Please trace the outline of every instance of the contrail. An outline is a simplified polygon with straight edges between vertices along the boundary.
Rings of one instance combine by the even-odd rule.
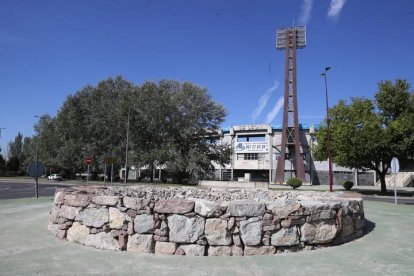
[[[328,17],[335,19],[337,19],[339,16],[344,5],[346,1],[347,0],[331,0],[330,6],[328,12]]]
[[[311,12],[313,5],[313,0],[303,0],[300,9],[300,13],[298,22],[300,26],[301,25],[306,26],[309,22],[311,18]]]
[[[276,103],[273,108],[267,115],[266,120],[266,124],[270,124],[274,119],[277,115],[283,106],[284,102],[284,97],[280,97]]]
[[[279,85],[279,81],[275,81],[274,85],[265,91],[263,95],[259,98],[257,107],[251,115],[252,120],[255,121],[261,114],[263,110],[267,104],[271,96],[272,92],[273,92],[278,89]]]

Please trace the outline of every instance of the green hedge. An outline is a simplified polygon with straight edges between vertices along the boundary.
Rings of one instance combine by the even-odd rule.
[[[291,178],[287,181],[287,185],[291,186],[294,190],[295,189],[301,186],[302,184],[302,180],[298,178],[294,177],[295,178]]]

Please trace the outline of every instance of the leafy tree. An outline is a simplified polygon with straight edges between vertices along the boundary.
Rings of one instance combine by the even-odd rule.
[[[334,163],[342,166],[364,170],[370,169],[376,172],[380,180],[382,192],[386,192],[385,177],[389,169],[392,158],[397,157],[403,162],[413,158],[414,142],[414,110],[410,104],[410,99],[414,96],[409,92],[410,86],[405,80],[398,80],[394,83],[387,81],[383,81],[378,84],[378,91],[375,95],[375,101],[363,98],[351,98],[351,103],[342,100],[329,111],[331,120],[332,154]],[[315,150],[315,160],[326,160],[327,155],[326,148],[326,126],[322,126],[317,133],[318,144]]]
[[[18,174],[20,169],[20,163],[19,159],[17,155],[13,155],[15,156],[10,157],[7,162],[7,169],[14,175]]]

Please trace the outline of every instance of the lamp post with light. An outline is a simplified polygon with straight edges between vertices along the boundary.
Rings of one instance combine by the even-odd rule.
[[[326,112],[327,132],[327,150],[328,156],[329,176],[329,181],[328,179],[329,187],[329,191],[332,192],[333,180],[332,164],[331,145],[330,124],[329,110],[328,97],[327,73],[331,68],[332,67],[325,67],[325,71],[320,75],[324,77],[325,82],[325,86],[326,106]]]

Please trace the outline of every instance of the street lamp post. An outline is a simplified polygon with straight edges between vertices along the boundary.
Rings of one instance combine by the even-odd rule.
[[[327,131],[327,150],[328,156],[329,176],[329,191],[332,192],[333,180],[332,164],[331,145],[330,124],[329,110],[328,97],[327,73],[331,68],[332,67],[330,67],[325,67],[325,71],[320,75],[324,77],[325,82],[325,86],[326,106],[326,111]]]
[[[38,180],[39,174],[38,176],[39,164],[38,166],[39,160],[39,147],[40,129],[39,132],[39,137],[37,137],[36,141],[35,158],[35,174],[36,192],[36,198],[40,197],[39,196],[38,189]],[[40,119],[38,120],[41,120],[43,116],[39,116],[35,115],[33,116]]]

